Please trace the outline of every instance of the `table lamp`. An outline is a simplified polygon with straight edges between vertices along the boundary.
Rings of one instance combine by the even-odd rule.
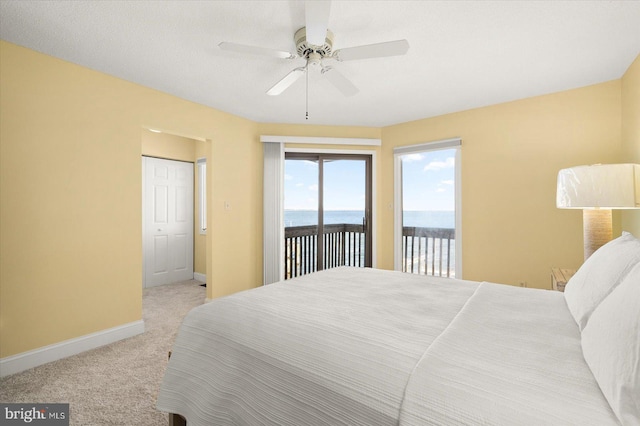
[[[558,208],[571,209],[583,209],[584,256],[585,260],[600,247],[612,239],[612,209],[635,209],[640,208],[640,164],[597,164],[593,165],[579,166],[560,170],[558,175],[556,204]]]

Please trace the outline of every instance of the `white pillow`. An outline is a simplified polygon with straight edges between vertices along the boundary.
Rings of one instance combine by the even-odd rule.
[[[623,425],[640,425],[640,264],[637,264],[610,295],[596,308],[582,334],[582,347],[584,357],[605,396],[614,412]]]
[[[623,232],[622,236],[611,241],[601,247],[588,258],[571,279],[567,282],[564,293],[567,306],[582,331],[585,327],[591,314],[598,305],[621,281],[635,264],[640,263],[640,241],[628,232]]]

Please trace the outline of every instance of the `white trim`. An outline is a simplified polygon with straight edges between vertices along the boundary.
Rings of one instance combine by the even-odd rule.
[[[394,233],[393,237],[394,247],[394,269],[400,271],[402,270],[402,165],[401,156],[406,154],[445,149],[455,149],[455,232],[456,236],[455,245],[455,277],[458,279],[463,279],[462,274],[462,190],[461,192],[462,173],[461,158],[462,154],[461,149],[462,143],[461,138],[452,138],[450,139],[394,148]]]
[[[455,241],[456,245],[455,250],[455,262],[456,260],[455,273],[457,279],[463,279],[462,271],[463,271],[462,251],[463,243],[462,214],[462,163],[461,159],[462,155],[462,149],[457,148],[455,156],[455,224],[456,228],[455,233]]]
[[[141,156],[142,183],[141,194],[141,209],[142,215],[140,219],[141,231],[142,231],[140,235],[141,239],[142,247],[143,251],[142,252],[143,263],[142,268],[142,279],[141,286],[144,290],[146,281],[146,268],[144,263],[144,259],[145,237],[145,230],[146,206],[146,163],[145,156]],[[1,378],[1,372],[0,375]]]
[[[139,320],[133,322],[68,340],[0,359],[0,377],[8,376],[41,365],[58,360],[109,344],[144,333],[144,320]]]
[[[196,159],[198,186],[198,195],[197,193],[199,207],[198,210],[198,229],[199,235],[206,235],[207,231],[207,199],[206,195],[207,187],[207,162],[205,157]]]
[[[345,149],[325,149],[305,148],[301,148],[285,147],[285,152],[301,153],[324,154],[343,154],[366,155],[376,155],[377,151],[373,150],[367,150]]]
[[[206,283],[206,274],[198,273],[199,272],[194,272],[194,280],[201,281],[199,282]]]
[[[312,153],[323,154],[342,154],[365,155],[372,155],[372,171],[372,183],[371,194],[372,210],[371,214],[372,228],[372,268],[377,268],[377,190],[376,186],[377,180],[377,151],[373,150],[356,150],[334,149],[323,149],[301,148],[286,148],[285,146],[284,152]]]
[[[394,250],[394,270],[398,271],[402,271],[402,202],[402,166],[401,155],[394,154],[394,176],[393,180],[394,184],[394,202],[393,206],[394,214],[394,230],[393,234]]]
[[[330,145],[328,144],[337,145],[352,145],[375,146],[381,146],[381,139],[355,138],[316,137],[290,136],[262,135],[260,137],[261,142],[290,143],[315,144]]]

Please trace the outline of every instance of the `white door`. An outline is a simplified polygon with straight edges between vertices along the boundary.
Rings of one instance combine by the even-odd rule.
[[[144,287],[148,287],[178,282],[193,279],[193,163],[146,157],[142,157],[143,165],[143,224],[144,276],[143,281]]]

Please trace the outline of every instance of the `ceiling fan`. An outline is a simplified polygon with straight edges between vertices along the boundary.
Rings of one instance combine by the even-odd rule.
[[[406,39],[333,50],[334,35],[328,28],[331,1],[305,1],[305,27],[299,29],[294,35],[296,50],[295,54],[285,51],[227,42],[218,43],[221,49],[240,53],[259,55],[290,60],[298,58],[306,59],[306,66],[295,68],[269,89],[266,93],[273,96],[281,94],[304,74],[308,75],[309,67],[319,67],[321,74],[345,96],[352,96],[359,92],[357,87],[348,79],[331,65],[326,65],[323,61],[334,60],[339,62],[354,60],[404,55],[408,51],[409,45]]]

